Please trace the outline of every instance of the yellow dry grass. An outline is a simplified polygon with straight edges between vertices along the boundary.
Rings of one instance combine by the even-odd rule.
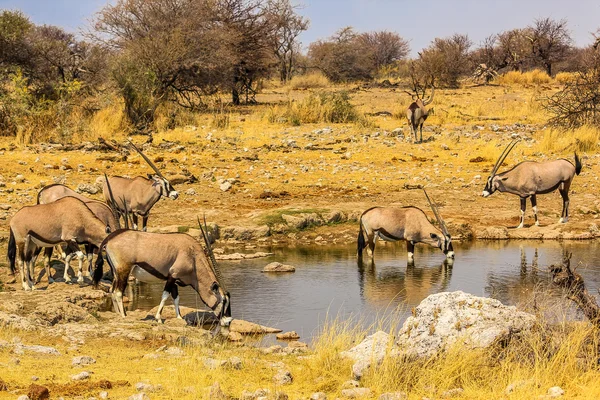
[[[514,71],[510,71],[499,76],[496,80],[498,84],[505,85],[522,85],[520,86],[535,85],[550,84],[554,80],[546,72],[536,69],[535,70],[524,72]]]
[[[328,78],[320,72],[312,72],[302,75],[295,75],[290,81],[288,85],[288,89],[293,90],[320,89],[329,87],[331,84]]]

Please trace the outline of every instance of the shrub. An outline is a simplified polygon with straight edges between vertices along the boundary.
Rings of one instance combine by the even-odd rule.
[[[329,86],[330,82],[328,78],[320,72],[314,72],[309,74],[301,75],[297,75],[293,77],[289,83],[289,87],[294,90],[301,90],[312,89],[325,88]]]
[[[296,102],[289,101],[284,107],[272,107],[268,113],[267,117],[270,122],[287,122],[293,125],[298,125],[302,123],[335,123],[364,122],[365,118],[360,114],[350,102],[350,96],[346,91],[340,92],[328,92],[314,93],[300,101]]]
[[[545,72],[538,69],[533,70],[525,72],[514,71],[510,71],[505,73],[501,75],[497,78],[497,82],[502,85],[512,86],[513,85],[523,85],[521,86],[548,84],[552,82],[552,78]]]

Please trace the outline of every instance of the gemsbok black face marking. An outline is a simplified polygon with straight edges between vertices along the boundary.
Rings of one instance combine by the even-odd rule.
[[[167,197],[174,200],[178,198],[178,193],[160,171],[144,153],[131,142],[129,142],[130,147],[138,153],[155,172],[147,178],[139,176],[132,179],[123,177],[115,176],[108,178],[103,185],[103,190],[106,202],[110,203],[106,182],[110,181],[110,186],[112,187],[113,195],[116,200],[115,207],[123,215],[126,209],[132,215],[134,229],[138,229],[138,217],[142,216],[142,230],[146,230],[150,211],[154,205],[162,197]]]
[[[401,208],[385,207],[376,207],[369,209],[362,214],[359,221],[360,226],[358,237],[358,257],[362,257],[362,251],[366,246],[368,255],[373,259],[376,240],[380,238],[386,241],[394,241],[405,240],[407,244],[407,256],[410,264],[414,261],[414,244],[419,243],[425,243],[438,248],[446,255],[447,259],[452,260],[454,256],[451,237],[443,220],[436,207],[425,192],[427,199],[439,225],[439,229],[432,225],[425,213],[417,207],[405,207]]]
[[[569,215],[569,198],[568,193],[574,176],[580,174],[582,167],[580,160],[575,152],[574,157],[574,164],[564,158],[552,161],[540,162],[529,161],[521,162],[511,169],[502,173],[497,173],[507,156],[520,140],[516,138],[507,146],[496,162],[486,182],[482,196],[487,197],[497,191],[511,193],[520,197],[521,213],[520,222],[517,228],[522,228],[524,224],[524,219],[527,198],[530,197],[535,219],[535,225],[539,226],[537,211],[537,195],[549,193],[558,189],[563,200],[563,207],[559,223],[567,223]]]
[[[122,297],[128,283],[130,273],[139,280],[147,282],[165,282],[164,290],[156,316],[156,321],[161,321],[161,312],[168,298],[172,296],[177,318],[181,318],[179,306],[178,286],[191,286],[199,295],[201,299],[213,312],[223,326],[227,326],[231,323],[230,295],[224,288],[222,278],[208,239],[205,226],[199,225],[204,239],[204,246],[187,234],[179,233],[151,233],[133,230],[121,230],[110,234],[100,245],[100,251],[105,250],[106,258],[114,276],[111,293],[115,312],[126,316]],[[99,255],[94,273],[94,284],[98,284],[102,276],[103,257]]]
[[[36,258],[41,248],[51,248],[60,243],[66,243],[69,249],[79,256],[79,268],[81,280],[81,275],[83,255],[79,248],[79,244],[86,243],[97,248],[106,236],[107,225],[97,217],[87,205],[77,198],[71,197],[65,197],[48,204],[38,204],[21,208],[13,217],[10,222],[10,234],[8,250],[8,256],[12,273],[14,273],[18,263],[22,286],[24,290],[34,290],[33,270]],[[49,257],[46,257],[46,270],[49,277]]]

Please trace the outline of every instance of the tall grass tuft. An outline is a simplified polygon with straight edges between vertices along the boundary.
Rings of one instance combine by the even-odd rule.
[[[552,78],[545,72],[538,69],[533,70],[525,72],[514,71],[510,71],[501,75],[497,78],[497,82],[502,85],[511,86],[515,85],[528,86],[534,86],[544,84],[549,84],[552,82]]]
[[[297,102],[290,101],[283,106],[275,106],[270,108],[266,115],[267,119],[272,123],[277,123],[286,122],[296,126],[305,123],[342,123],[357,122],[366,125],[368,124],[366,117],[358,112],[355,107],[350,101],[350,95],[346,92],[328,92],[314,93],[303,99]]]
[[[317,89],[325,88],[330,86],[330,82],[328,78],[320,72],[313,72],[306,74],[293,76],[288,85],[290,89],[296,90]]]
[[[545,130],[537,145],[538,150],[545,153],[560,153],[576,151],[583,152],[597,152],[600,147],[600,128],[591,126],[585,126],[575,129],[563,130],[554,128]]]

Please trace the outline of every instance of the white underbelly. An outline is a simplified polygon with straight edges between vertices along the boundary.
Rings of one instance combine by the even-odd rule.
[[[38,246],[41,247],[52,247],[59,243],[51,243],[45,242],[33,236],[30,236],[32,242]]]
[[[147,283],[152,283],[163,282],[165,281],[159,278],[158,278],[136,265],[137,266],[134,266],[131,273],[133,277],[140,281]]]

